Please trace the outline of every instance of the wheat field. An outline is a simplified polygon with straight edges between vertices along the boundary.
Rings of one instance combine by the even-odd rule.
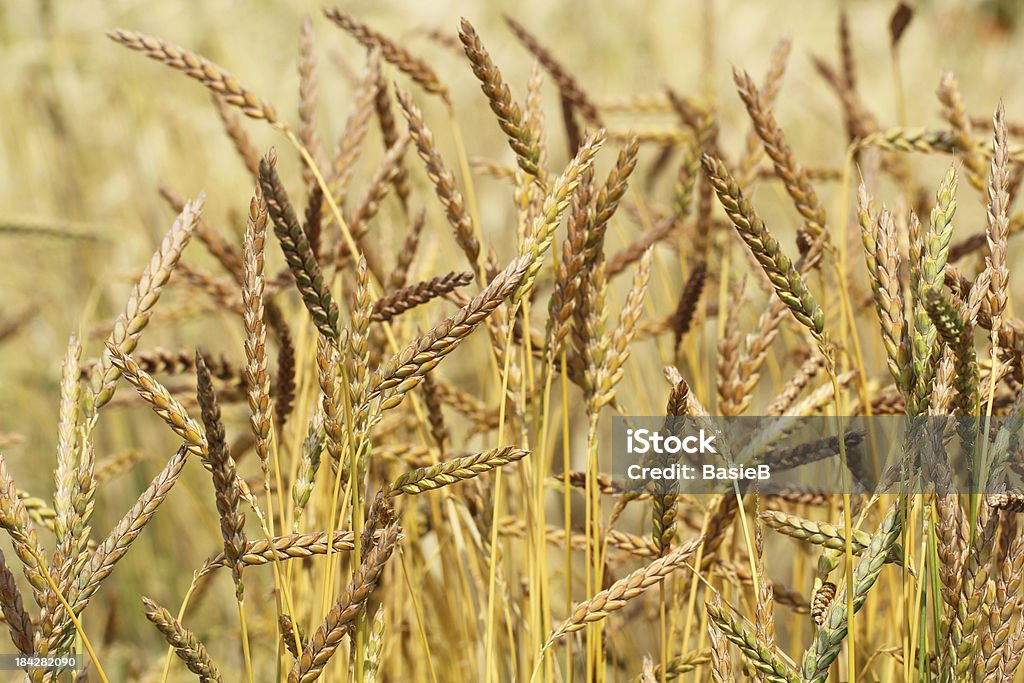
[[[1015,314],[1023,214],[1016,203],[1024,176],[1024,97],[1017,86],[1024,15],[1014,2],[951,0],[828,2],[697,0],[683,3],[469,2],[25,2],[0,5],[0,466],[0,661],[9,681],[657,682],[1019,681],[1024,642],[1024,490],[1011,482],[1024,475],[1024,320]],[[962,451],[972,486],[901,492],[858,488],[862,431],[754,454],[780,472],[825,462],[841,486],[684,492],[660,485],[623,487],[613,426],[634,416],[681,419],[716,430],[723,420],[799,418],[830,424],[891,418],[907,429],[895,448],[900,462],[944,482],[962,475],[920,458],[922,446]],[[78,670],[45,670],[37,662],[77,654]],[[928,438],[926,419],[971,418],[952,421]],[[895,470],[878,469],[867,478],[892,484]]]

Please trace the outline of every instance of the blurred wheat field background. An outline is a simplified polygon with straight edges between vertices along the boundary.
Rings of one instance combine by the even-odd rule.
[[[11,680],[484,681],[1013,681],[1024,649],[1022,492],[964,495],[627,495],[609,481],[611,415],[995,415],[1009,418],[992,444],[992,461],[1018,471],[1024,322],[1015,317],[1024,100],[1016,84],[1024,53],[1015,3],[929,0],[901,9],[893,2],[486,3],[262,3],[12,2],[0,7],[0,432],[0,597],[6,653],[82,653],[82,673],[10,672]],[[818,454],[845,462],[844,446]]]

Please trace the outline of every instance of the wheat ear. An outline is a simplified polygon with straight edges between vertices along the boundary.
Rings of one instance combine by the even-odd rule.
[[[168,610],[160,606],[149,598],[143,597],[142,601],[146,609],[146,616],[149,621],[154,624],[174,651],[177,656],[184,661],[189,670],[197,674],[201,681],[220,682],[222,679],[218,669],[210,657],[205,647],[190,630],[185,628]]]
[[[464,480],[471,479],[489,471],[516,461],[528,455],[528,451],[511,447],[503,447],[468,456],[451,459],[426,468],[420,468],[402,475],[391,484],[391,495],[402,493],[413,495],[436,489]]]
[[[808,290],[801,275],[789,259],[782,252],[779,244],[756,214],[722,161],[706,155],[702,159],[704,169],[722,204],[739,234],[756,258],[767,276],[779,297],[801,324],[808,328],[821,345],[825,346],[824,313]]]
[[[435,73],[424,61],[414,56],[396,42],[357,20],[347,13],[335,8],[325,8],[324,13],[327,18],[347,32],[368,49],[380,49],[383,58],[409,77],[427,92],[438,94],[447,104],[449,101],[448,90]]]
[[[166,388],[138,366],[132,357],[123,353],[115,346],[108,341],[107,347],[112,363],[137,390],[139,394],[150,406],[154,412],[164,420],[173,431],[186,441],[191,452],[203,458],[207,455],[208,450],[206,437],[201,427],[192,419],[179,401],[174,398]]]
[[[831,663],[838,657],[841,646],[848,632],[847,600],[838,598],[832,601],[822,618],[822,624],[815,636],[814,642],[804,655],[801,670],[804,680],[810,683],[822,683],[826,680]],[[854,571],[854,584],[853,605],[855,611],[860,609],[897,541],[902,527],[901,506],[897,503],[889,510],[878,529],[872,536],[871,542]]]
[[[382,409],[386,410],[400,404],[407,393],[422,381],[422,377],[450,353],[519,286],[531,262],[530,257],[521,257],[511,262],[504,271],[498,274],[484,290],[455,314],[430,330],[378,369],[371,380],[369,398],[372,399],[383,394]]]
[[[400,530],[396,523],[386,528],[377,543],[373,545],[323,622],[312,636],[288,676],[288,683],[308,683],[318,678],[346,634],[353,631],[358,616],[364,611],[366,604],[380,579],[382,572],[400,537]]]
[[[319,264],[299,223],[294,209],[276,170],[276,154],[272,149],[260,162],[260,184],[276,234],[305,305],[320,332],[336,343],[340,333],[338,320],[339,312],[322,274]]]
[[[724,635],[728,640],[738,647],[748,663],[772,683],[803,683],[803,680],[794,667],[783,660],[767,646],[761,642],[743,625],[721,607],[708,602],[706,609],[709,619]]]
[[[696,551],[703,541],[703,537],[698,537],[676,548],[669,553],[612,584],[609,588],[598,593],[588,600],[577,604],[568,619],[550,635],[544,646],[545,650],[549,649],[555,642],[569,634],[581,630],[589,624],[606,619],[614,612],[624,608],[627,603],[661,582],[675,570],[683,566]]]
[[[114,346],[123,354],[131,353],[135,349],[142,331],[148,323],[157,302],[196,226],[204,203],[205,198],[201,197],[187,204],[164,237],[159,249],[154,254],[131,293],[124,309],[115,322],[107,343]],[[109,355],[105,355],[101,362],[100,370],[93,375],[91,406],[87,404],[87,414],[94,415],[97,410],[113,398],[117,380],[120,376],[120,370],[114,367]]]
[[[11,638],[14,644],[21,653],[30,655],[35,653],[34,643],[36,630],[31,618],[25,609],[21,593],[16,583],[15,576],[8,566],[2,552],[0,552],[0,609],[8,626]]]
[[[141,33],[120,29],[116,29],[107,33],[110,39],[179,71],[199,82],[225,101],[241,109],[250,118],[266,120],[273,125],[280,127],[282,123],[273,107],[264,101],[253,91],[241,83],[233,76],[208,60],[183,48]]]
[[[460,26],[459,37],[463,45],[465,53],[471,64],[474,74],[481,83],[481,87],[489,102],[491,108],[498,119],[500,127],[508,137],[509,144],[516,156],[517,162],[524,172],[543,181],[542,172],[539,165],[541,154],[539,143],[522,115],[521,108],[513,99],[511,92],[471,23],[463,17]]]

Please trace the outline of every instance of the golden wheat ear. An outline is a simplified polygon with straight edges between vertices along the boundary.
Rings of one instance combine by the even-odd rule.
[[[190,630],[186,628],[167,610],[148,598],[142,597],[146,612],[146,617],[158,630],[180,659],[184,661],[189,670],[198,675],[202,681],[221,681],[222,677],[217,667],[212,660],[205,647]]]

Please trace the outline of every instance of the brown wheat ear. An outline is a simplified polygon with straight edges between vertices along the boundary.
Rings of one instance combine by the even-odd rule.
[[[539,143],[523,117],[520,107],[513,99],[511,92],[471,23],[464,17],[461,21],[459,36],[474,73],[481,83],[481,87],[489,102],[491,109],[498,118],[499,124],[508,137],[509,144],[515,153],[518,164],[527,174],[543,180],[539,166],[541,154]]]
[[[282,182],[276,171],[276,152],[272,149],[260,162],[260,184],[275,231],[304,303],[321,333],[336,342],[340,333],[338,320],[339,312],[322,274],[319,264],[299,223],[297,216]]]
[[[520,23],[509,16],[504,14],[505,21],[519,40],[530,52],[534,54],[558,85],[564,99],[571,103],[583,116],[589,124],[595,127],[602,127],[603,123],[596,107],[579,85],[576,80],[560,62]]]
[[[453,272],[438,276],[400,289],[374,302],[371,320],[379,322],[390,320],[413,308],[449,293],[462,286],[469,284],[473,279],[473,274],[469,272]]]
[[[245,518],[239,506],[241,496],[235,464],[229,452],[220,410],[214,391],[210,374],[198,351],[196,355],[197,379],[197,394],[207,438],[209,451],[208,460],[211,466],[216,499],[216,505],[219,515],[225,555],[233,565],[233,572],[239,596],[242,590],[241,579],[242,564],[240,557],[246,545],[246,536],[244,528]]]
[[[395,88],[400,107],[408,122],[410,132],[416,144],[419,155],[425,164],[427,174],[454,230],[456,241],[465,254],[475,273],[479,276],[481,272],[479,263],[481,247],[473,226],[472,219],[462,194],[456,185],[455,177],[438,151],[435,142],[433,133],[425,122],[422,111],[407,91]]]
[[[264,101],[253,91],[239,82],[232,75],[206,59],[186,49],[144,34],[122,29],[115,29],[107,34],[109,38],[131,49],[141,52],[150,58],[163,63],[198,81],[225,101],[239,108],[248,116],[255,119],[263,119],[276,126],[283,125],[273,107]]]
[[[426,91],[439,95],[447,104],[449,101],[448,88],[441,81],[435,72],[423,60],[416,57],[399,44],[339,9],[335,8],[324,8],[324,13],[327,18],[351,35],[368,49],[379,48],[384,59],[408,76]]]

